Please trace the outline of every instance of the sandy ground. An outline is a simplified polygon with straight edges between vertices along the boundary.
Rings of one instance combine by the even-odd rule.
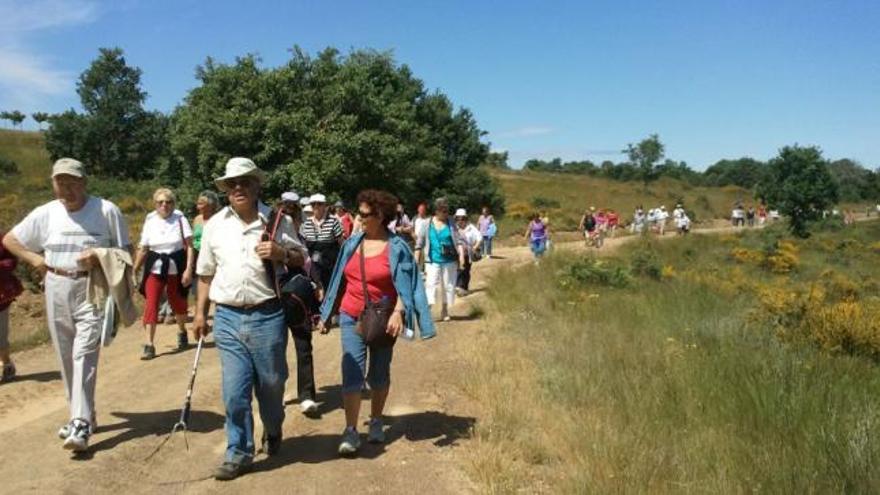
[[[456,301],[452,322],[438,323],[438,338],[423,342],[399,341],[392,365],[392,388],[386,409],[387,443],[378,447],[365,443],[359,458],[341,459],[335,452],[344,423],[340,394],[340,346],[338,330],[324,336],[314,335],[315,368],[320,417],[304,417],[295,403],[288,404],[281,454],[271,458],[257,454],[254,472],[231,482],[215,482],[211,477],[212,469],[222,460],[225,444],[219,358],[210,341],[202,356],[194,395],[187,449],[182,435],[175,435],[154,457],[147,459],[178,419],[195,351],[174,352],[175,332],[172,326],[160,326],[157,343],[158,358],[148,362],[138,360],[143,334],[138,326],[122,330],[112,346],[101,351],[97,397],[98,428],[87,454],[72,457],[55,435],[68,413],[53,347],[43,346],[14,355],[19,374],[17,381],[0,386],[0,493],[230,493],[247,492],[315,494],[358,493],[466,493],[478,491],[465,474],[470,434],[477,420],[476,409],[456,385],[467,368],[461,362],[476,350],[470,344],[483,329],[481,321],[473,317],[472,303],[485,298],[485,285],[494,269],[531,260],[527,247],[497,249],[498,258],[479,262],[474,266],[473,294]],[[295,356],[291,341],[288,354],[291,371],[287,389],[295,389]],[[634,237],[607,240],[603,253]],[[584,249],[581,242],[559,243],[556,249]],[[369,402],[365,399],[360,417],[366,421]]]

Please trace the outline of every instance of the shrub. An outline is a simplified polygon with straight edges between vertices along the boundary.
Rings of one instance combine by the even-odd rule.
[[[646,276],[655,280],[660,280],[662,276],[662,271],[663,265],[657,252],[653,245],[649,241],[641,244],[638,248],[633,250],[630,256],[630,270],[635,275]]]
[[[532,198],[531,205],[536,209],[556,209],[561,207],[560,201],[539,196],[537,196]]]
[[[5,176],[18,175],[19,171],[18,167],[15,161],[4,157],[0,157],[0,176]]]
[[[623,288],[630,285],[632,278],[627,269],[621,266],[612,266],[600,260],[593,258],[580,258],[559,272],[558,278],[562,287],[574,287],[588,285],[597,285],[618,288]]]

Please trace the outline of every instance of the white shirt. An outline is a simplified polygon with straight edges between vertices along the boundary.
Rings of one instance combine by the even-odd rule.
[[[83,207],[74,212],[69,212],[59,200],[52,201],[36,208],[10,231],[29,250],[36,253],[43,253],[47,266],[71,271],[84,269],[77,264],[77,259],[84,250],[99,247],[116,247],[127,248],[130,244],[127,226],[124,217],[118,207],[109,201],[90,195]]]
[[[677,219],[681,218],[681,216],[685,215],[685,210],[682,208],[676,208],[673,212],[673,216],[676,220]]]
[[[459,238],[470,256],[473,252],[474,248],[478,242],[482,240],[482,236],[478,228],[472,224],[468,223],[464,228],[460,228],[456,225],[458,232]]]
[[[423,217],[416,216],[413,223],[414,225],[414,231],[413,233],[416,239],[418,247],[424,244],[424,238],[427,234],[428,226],[431,220],[430,216]]]
[[[209,299],[216,303],[239,307],[258,304],[276,296],[274,289],[270,284],[263,262],[256,254],[256,246],[260,241],[271,210],[267,206],[259,202],[259,218],[246,226],[231,207],[225,207],[212,217],[204,226],[201,249],[197,264],[197,274],[201,276],[213,276],[209,294]],[[287,249],[296,249],[307,256],[304,246],[296,239],[290,218],[284,214],[274,240]]]
[[[184,239],[192,239],[193,234],[190,224],[181,211],[175,209],[167,218],[163,218],[155,211],[148,214],[143,225],[139,246],[161,254],[168,254],[185,249]],[[169,260],[168,274],[173,275],[179,273],[174,260]],[[162,261],[157,259],[150,271],[155,274],[161,273]]]

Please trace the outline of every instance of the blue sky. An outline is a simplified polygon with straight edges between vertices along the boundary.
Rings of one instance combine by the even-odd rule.
[[[267,67],[283,63],[294,43],[313,53],[327,46],[390,50],[431,88],[446,92],[457,105],[471,108],[495,150],[507,150],[515,167],[530,157],[621,161],[624,146],[656,132],[667,147],[667,156],[701,170],[719,159],[748,156],[766,160],[785,144],[820,145],[828,158],[850,157],[873,169],[880,164],[880,1],[722,1],[702,0],[558,2],[540,1],[279,1],[275,2],[128,0],[101,2],[90,0],[0,0],[0,109],[54,112],[78,106],[75,78],[97,54],[98,47],[119,46],[125,50],[128,62],[143,69],[148,107],[170,112],[196,83],[193,69],[209,55],[222,62],[246,53],[259,53]]]

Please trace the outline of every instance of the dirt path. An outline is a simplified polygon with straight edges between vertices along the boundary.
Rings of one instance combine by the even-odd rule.
[[[149,363],[138,360],[142,332],[136,326],[122,331],[113,346],[103,350],[100,363],[97,400],[99,430],[92,438],[89,456],[71,458],[55,435],[59,426],[67,420],[67,410],[53,349],[48,345],[15,355],[20,379],[0,387],[0,493],[83,493],[219,493],[250,492],[316,494],[351,493],[464,493],[477,491],[464,472],[470,431],[477,420],[475,410],[455,384],[465,371],[461,361],[482,323],[472,316],[474,304],[483,299],[486,282],[495,269],[531,260],[527,247],[497,249],[498,258],[475,264],[472,295],[459,299],[452,311],[454,321],[438,324],[439,337],[429,342],[400,342],[395,349],[392,376],[393,384],[387,407],[388,441],[384,446],[365,445],[358,459],[339,459],[335,450],[344,421],[339,392],[340,343],[338,330],[326,336],[315,335],[316,380],[319,388],[320,419],[309,419],[300,414],[296,404],[288,405],[281,454],[270,459],[259,453],[254,472],[230,483],[218,483],[209,477],[225,451],[224,419],[220,391],[220,366],[216,350],[209,346],[203,354],[194,396],[188,451],[178,434],[151,460],[145,460],[177,420],[195,351],[173,353],[174,331],[170,326],[160,328],[157,346],[160,356]],[[605,240],[604,254],[633,237]],[[555,249],[583,249],[580,242],[560,243]],[[288,356],[293,376],[295,359],[291,343]],[[288,387],[295,387],[295,376],[290,377]]]

